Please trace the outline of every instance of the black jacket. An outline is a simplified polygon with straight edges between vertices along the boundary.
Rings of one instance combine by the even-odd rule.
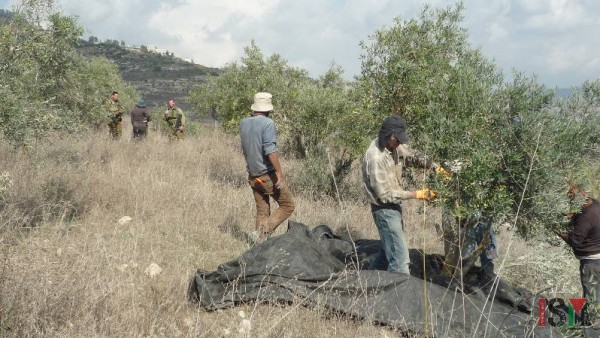
[[[568,242],[577,257],[583,257],[600,253],[600,204],[597,200],[593,199],[592,204],[586,207],[579,213],[574,216],[572,220],[573,228],[568,237]]]
[[[141,107],[137,106],[130,112],[131,118],[131,122],[134,127],[144,127],[146,126],[148,121],[150,121],[150,115],[147,111],[145,107]]]

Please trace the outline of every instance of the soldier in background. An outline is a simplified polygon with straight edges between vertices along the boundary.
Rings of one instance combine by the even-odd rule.
[[[172,97],[168,102],[167,110],[163,113],[163,117],[167,124],[167,133],[170,140],[181,140],[184,138],[185,122],[185,116],[180,108],[176,106],[175,101]]]
[[[122,115],[125,111],[119,102],[119,94],[117,91],[113,91],[110,99],[105,102],[107,112],[109,132],[113,139],[120,139],[122,132],[123,127],[122,122]]]
[[[147,132],[147,127],[148,123],[151,119],[150,115],[147,111],[145,101],[141,98],[136,105],[136,107],[130,112],[133,131],[133,139],[142,139],[146,136]]]

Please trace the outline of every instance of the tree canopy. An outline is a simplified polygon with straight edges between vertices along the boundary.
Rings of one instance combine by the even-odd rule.
[[[101,106],[104,99],[108,98],[113,90],[121,91],[126,102],[135,94],[135,90],[124,83],[119,75],[116,67],[104,59],[86,59],[76,52],[75,47],[80,40],[83,30],[77,23],[76,18],[63,15],[54,7],[54,2],[50,0],[24,0],[16,6],[14,14],[7,23],[0,25],[0,115],[2,136],[8,141],[18,146],[31,145],[46,133],[53,130],[72,132],[100,124],[104,115]]]
[[[210,79],[207,84],[196,88],[190,96],[200,111],[210,111],[221,120],[226,131],[237,133],[240,120],[251,114],[250,108],[255,93],[264,91],[273,94],[274,113],[269,116],[276,121],[279,137],[279,146],[288,154],[307,161],[306,179],[311,180],[315,189],[321,189],[326,193],[333,194],[334,184],[333,179],[329,174],[327,153],[331,154],[335,175],[342,179],[348,171],[353,159],[360,154],[363,137],[360,128],[356,128],[362,119],[357,104],[356,95],[351,85],[344,80],[341,68],[334,65],[322,76],[317,79],[310,79],[307,71],[292,66],[278,54],[265,57],[254,41],[245,50],[245,54],[239,61],[226,65],[221,75]]]
[[[557,224],[570,208],[566,184],[579,178],[597,133],[597,118],[584,114],[577,118],[572,110],[556,105],[553,91],[538,83],[535,77],[515,72],[511,81],[505,82],[504,77],[495,64],[469,45],[467,32],[461,26],[463,5],[460,3],[443,9],[433,9],[426,6],[419,18],[407,20],[396,19],[393,25],[376,31],[370,44],[363,43],[364,54],[362,72],[358,82],[362,92],[366,109],[374,112],[377,122],[390,114],[399,114],[406,118],[412,140],[412,145],[440,162],[453,172],[450,179],[429,175],[422,184],[434,188],[441,197],[438,203],[455,221],[455,225],[445,231],[454,232],[454,241],[460,241],[458,233],[466,227],[473,226],[484,217],[497,222],[507,221],[516,226],[522,235],[528,236]],[[588,94],[584,100],[592,104],[594,95]],[[584,89],[584,96],[592,91]]]
[[[275,112],[272,116],[277,122],[283,138],[284,149],[291,155],[309,160],[306,169],[314,177],[314,172],[328,173],[326,155],[332,148],[337,156],[336,173],[343,177],[351,162],[360,158],[369,139],[375,137],[383,118],[397,113],[407,120],[411,145],[445,166],[453,174],[449,179],[427,174],[419,185],[432,187],[440,193],[437,203],[455,223],[448,231],[454,232],[453,242],[460,246],[460,230],[475,225],[483,217],[498,222],[507,221],[516,226],[523,236],[532,236],[560,222],[562,216],[572,207],[566,193],[568,183],[582,178],[581,173],[597,142],[597,115],[589,112],[598,100],[598,84],[585,84],[580,94],[565,102],[557,103],[554,90],[538,83],[536,77],[515,71],[508,82],[495,63],[469,44],[468,33],[461,25],[463,18],[463,3],[444,8],[425,6],[419,17],[406,20],[397,17],[392,25],[375,31],[367,42],[360,43],[363,49],[361,75],[353,82],[343,81],[342,70],[334,66],[316,81],[309,78],[306,71],[291,66],[277,54],[265,58],[254,42],[247,48],[240,62],[227,65],[223,74],[193,92],[192,97],[200,110],[210,110],[222,119],[225,129],[236,133],[240,120],[248,115],[254,92],[267,91],[274,95]]]

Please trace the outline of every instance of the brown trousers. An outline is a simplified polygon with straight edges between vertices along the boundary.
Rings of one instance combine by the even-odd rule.
[[[269,236],[276,230],[278,226],[292,214],[295,208],[295,204],[287,185],[279,189],[275,187],[274,183],[277,179],[275,171],[261,176],[249,178],[248,182],[252,189],[256,204],[256,230],[260,233]],[[272,214],[270,206],[270,196],[278,203],[279,206]]]

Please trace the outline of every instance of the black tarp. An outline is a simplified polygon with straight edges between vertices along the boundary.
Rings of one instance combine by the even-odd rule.
[[[411,249],[411,276],[384,271],[367,269],[379,249],[379,241],[369,240],[348,241],[335,236],[328,226],[322,225],[310,230],[306,225],[289,221],[288,232],[253,247],[238,258],[218,266],[216,271],[198,270],[189,285],[188,298],[206,310],[210,311],[248,302],[301,302],[308,306],[321,307],[359,319],[390,326],[409,334],[437,336],[488,336],[492,337],[561,336],[559,332],[548,326],[542,327],[537,326],[537,311],[531,312],[536,297],[526,290],[512,287],[502,281],[491,288],[481,288],[475,283],[469,283],[469,277],[462,285],[442,278],[437,267],[442,258],[437,255],[426,255],[424,265],[422,253]],[[425,267],[426,282],[423,278],[423,264]]]

